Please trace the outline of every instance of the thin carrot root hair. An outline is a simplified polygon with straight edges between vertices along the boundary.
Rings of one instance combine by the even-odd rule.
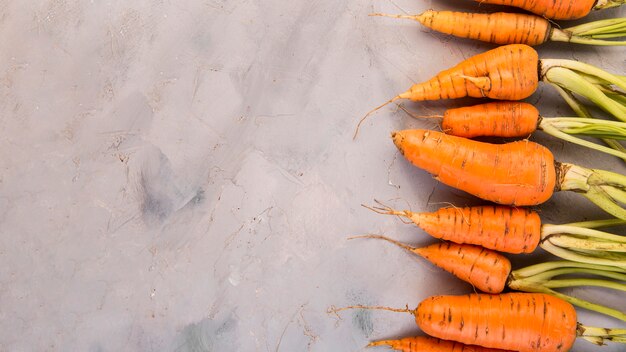
[[[416,119],[441,119],[445,116],[443,115],[416,115],[408,110],[407,108],[402,105],[404,104],[398,104],[398,107],[407,114],[412,117]]]
[[[361,203],[361,206],[376,213],[384,215],[392,215],[396,216],[405,224],[410,224],[413,222],[406,219],[410,218],[411,210],[397,210],[391,207],[386,205],[378,200],[374,199],[374,201],[380,206],[369,206]]]
[[[360,119],[355,130],[355,132],[353,136],[353,140],[355,140],[358,134],[360,127],[365,120],[372,114],[380,109],[393,102],[401,98],[399,94],[398,96],[395,97],[377,107],[370,111],[363,117]]]
[[[375,200],[374,201],[382,206],[369,206],[361,203],[361,206],[376,213],[384,215],[393,215],[398,217],[403,223],[408,224],[412,223],[411,221],[404,219],[410,217],[410,211],[402,211],[396,210],[381,203]]]
[[[389,242],[409,251],[413,251],[417,250],[417,248],[398,241],[392,239],[385,236],[373,234],[366,234],[364,235],[359,235],[348,237],[348,240],[357,239],[380,239]]]
[[[339,308],[332,306],[327,310],[327,313],[332,313],[336,314],[339,312],[346,310],[354,309],[377,310],[383,310],[395,312],[415,314],[414,310],[409,309],[407,304],[405,308],[399,309],[401,308],[394,308],[383,306],[377,306],[357,305],[348,306]]]

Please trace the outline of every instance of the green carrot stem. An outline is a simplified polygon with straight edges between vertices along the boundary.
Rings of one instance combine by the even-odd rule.
[[[622,18],[612,18],[608,19],[594,21],[585,23],[580,25],[569,27],[563,30],[573,33],[577,35],[584,35],[600,33],[607,30],[612,30],[616,25],[618,29],[626,25],[626,19]]]
[[[614,216],[622,219],[626,219],[626,211],[619,205],[605,192],[599,187],[593,186],[582,195],[608,213]]]
[[[517,279],[543,274],[543,273],[556,270],[563,270],[566,268],[576,268],[590,270],[594,270],[603,273],[609,272],[622,273],[626,273],[626,268],[620,268],[612,266],[600,265],[563,260],[558,261],[551,261],[532,265],[512,271],[511,275]]]
[[[610,241],[594,240],[579,238],[567,235],[556,234],[548,237],[543,241],[548,241],[552,244],[560,247],[575,250],[603,251],[612,252],[619,252],[626,253],[626,243],[618,243]]]
[[[591,184],[610,184],[610,185],[622,187],[626,190],[626,175],[604,170],[594,169],[591,174],[590,179]]]
[[[600,256],[594,256],[568,249],[559,247],[549,242],[544,242],[540,244],[543,249],[552,254],[564,259],[577,262],[608,266],[613,266],[626,269],[626,259],[621,260],[613,258],[607,258],[607,252],[603,253],[604,257]]]
[[[543,224],[541,231],[542,240],[544,240],[551,236],[567,234],[568,235],[577,235],[578,237],[582,237],[590,239],[598,239],[618,243],[626,244],[626,236],[617,235],[594,229],[577,226],[573,226],[569,224],[556,225],[550,224]],[[624,222],[624,220],[618,220],[620,221]]]
[[[615,226],[622,225],[626,224],[626,220],[620,219],[614,218],[616,219],[594,220],[587,221],[581,222],[577,222],[565,224],[562,225],[568,226],[572,226],[586,228],[598,228]]]
[[[590,34],[575,34],[566,30],[562,30],[555,28],[553,28],[550,38],[551,41],[563,42],[567,42],[579,44],[606,46],[622,46],[626,45],[626,41],[608,40],[604,40],[611,38],[621,37],[626,35],[621,32],[610,32],[610,28],[608,32],[603,32],[599,30],[597,34],[594,33]]]
[[[622,33],[626,30],[626,25],[624,19],[620,19],[623,23],[616,23],[604,26],[599,25],[595,28],[584,31],[582,30],[573,30],[573,31],[569,28],[563,30],[564,32],[568,32],[575,36],[587,37],[596,36],[600,36],[613,33]]]
[[[592,45],[601,46],[622,46],[626,45],[626,41],[622,41],[604,40],[604,38],[614,38],[614,35],[605,35],[603,36],[591,37],[572,36],[568,38],[567,42],[578,44]],[[555,41],[560,41],[558,40],[551,39]],[[565,40],[559,40],[564,42]],[[619,35],[620,37],[624,35]]]
[[[626,274],[613,271],[614,269],[620,269],[615,267],[598,266],[600,269],[589,268],[585,267],[579,267],[569,266],[573,262],[565,261],[568,266],[566,267],[555,268],[550,270],[543,271],[530,276],[523,276],[519,274],[519,270],[524,270],[522,269],[515,270],[510,273],[511,277],[517,280],[526,280],[538,282],[548,281],[557,276],[572,274],[587,274],[604,277],[626,282]],[[607,268],[611,268],[612,270],[607,270]],[[577,263],[581,265],[585,263]],[[586,264],[590,266],[592,264]]]
[[[626,335],[626,329],[618,328],[611,329],[594,327],[585,326],[579,323],[579,336],[588,336],[603,337],[618,336],[622,336]]]
[[[612,91],[607,91],[605,94],[610,98],[616,102],[625,106],[626,106],[626,97],[625,95],[620,93],[616,93]]]
[[[562,279],[550,280],[543,283],[544,286],[550,288],[561,288],[583,286],[588,286],[599,287],[617,290],[622,291],[626,291],[626,285],[618,283],[613,281],[597,279],[581,278],[575,279]]]
[[[618,202],[622,204],[626,204],[626,192],[620,188],[609,185],[605,185],[607,186],[600,186],[602,190],[608,194],[611,198]]]
[[[559,85],[564,89],[585,97],[593,102],[598,106],[612,115],[619,120],[626,121],[626,108],[606,95],[596,86],[586,80],[575,72],[567,68],[559,67],[551,67],[542,75],[542,79]]]
[[[540,126],[541,130],[548,134],[572,143],[612,155],[622,159],[626,159],[626,152],[624,152],[611,148],[573,136],[563,132],[552,126],[548,123],[541,123]],[[546,120],[544,119],[542,122]]]
[[[602,138],[602,139],[607,145],[613,149],[618,150],[616,151],[626,152],[626,147],[625,147],[616,140],[612,139]]]
[[[626,83],[620,77],[610,73],[590,64],[572,60],[558,59],[542,59],[541,64],[543,76],[553,68],[560,68],[569,69],[575,71],[582,72],[586,75],[596,76],[601,79],[617,86],[625,90],[626,90]]]
[[[550,83],[557,91],[575,113],[579,116],[586,118],[593,118],[593,117],[585,106],[570,92],[564,89],[560,86],[554,83]]]
[[[589,249],[577,248],[566,248],[578,254],[583,255],[594,258],[610,260],[616,263],[621,263],[626,261],[626,254],[622,252],[604,251],[593,250]]]
[[[622,189],[626,189],[626,176],[603,170],[594,170],[567,163],[560,163],[558,166],[561,173],[560,185],[560,190],[565,190],[574,191],[580,193],[602,209],[617,218],[626,220],[626,209],[623,208],[604,190],[599,186],[608,185]]]

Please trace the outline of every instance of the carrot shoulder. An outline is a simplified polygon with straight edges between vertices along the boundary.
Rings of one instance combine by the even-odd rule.
[[[541,16],[551,19],[561,19],[559,20],[576,19],[581,18],[589,14],[596,4],[597,0],[474,0],[478,2],[490,4],[504,5],[521,8]]]
[[[501,204],[521,206],[537,205],[547,201],[555,191],[556,179],[555,161],[552,154],[547,148],[529,141],[520,141],[504,144],[492,144],[479,142],[434,131],[422,130],[405,130],[392,133],[393,141],[401,152],[410,162],[434,175],[441,182],[486,200]]]
[[[434,337],[492,348],[507,349],[524,352],[548,351],[568,351],[575,341],[577,334],[576,313],[573,306],[563,300],[545,294],[509,293],[496,295],[482,294],[473,294],[461,296],[433,296],[421,302],[415,312],[416,322],[424,332]]]

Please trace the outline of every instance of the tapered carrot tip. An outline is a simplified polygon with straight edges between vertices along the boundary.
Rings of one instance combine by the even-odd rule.
[[[395,145],[402,154],[404,155],[404,147],[403,145],[405,138],[404,134],[400,131],[395,131],[391,133],[391,137]]]
[[[395,340],[381,340],[377,341],[374,341],[369,343],[366,347],[371,347],[387,345],[393,348],[395,348],[394,345]]]
[[[398,15],[394,14],[378,13],[370,13],[369,16],[372,17],[386,17],[402,19],[409,19],[421,22],[421,19],[422,15]]]

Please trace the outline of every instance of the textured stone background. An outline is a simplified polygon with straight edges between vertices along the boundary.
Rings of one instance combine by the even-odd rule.
[[[394,218],[376,215],[359,206],[376,198],[415,210],[434,210],[449,201],[459,206],[478,203],[473,198],[442,185],[398,157],[388,135],[391,130],[414,127],[434,127],[433,123],[416,121],[389,106],[366,122],[356,143],[351,138],[356,121],[371,108],[429,76],[491,46],[431,33],[410,22],[366,17],[370,11],[419,12],[428,9],[477,9],[470,1],[336,1],[213,0],[175,1],[0,1],[0,304],[0,351],[360,351],[370,339],[418,334],[411,317],[380,312],[346,312],[339,318],[326,313],[327,307],[359,303],[412,306],[431,294],[471,293],[471,288],[438,269],[387,244],[374,241],[345,241],[348,235],[370,232],[384,233],[416,245],[434,241]],[[539,48],[542,57],[575,58],[625,74],[624,48],[584,48],[554,43]],[[549,223],[605,216],[577,195],[559,194],[541,208],[543,219]],[[560,160],[625,171],[617,161],[540,135],[533,137],[551,147]],[[529,99],[547,116],[572,114],[546,86]],[[574,293],[586,298],[599,298],[625,310],[623,295],[593,289],[577,289]],[[440,113],[444,107],[475,102],[465,101],[406,105],[420,114]],[[615,327],[618,322],[581,313],[581,321]],[[595,14],[592,18],[624,16],[624,9]],[[581,342],[578,352],[592,347]]]

